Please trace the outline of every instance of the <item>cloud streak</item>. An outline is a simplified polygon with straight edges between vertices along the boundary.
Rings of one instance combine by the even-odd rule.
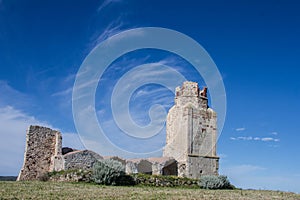
[[[121,2],[123,0],[106,0],[98,7],[97,12],[100,12],[107,7],[112,4],[115,3]]]
[[[275,131],[270,134],[272,135],[278,135],[278,132]]]
[[[250,136],[246,137],[244,136],[240,136],[238,137],[230,137],[230,141],[231,140],[239,141],[237,140],[244,141],[255,141],[270,142],[279,142],[280,140],[281,139],[270,137],[254,137]]]
[[[0,156],[1,160],[0,169],[0,175],[16,175],[20,169],[23,161],[23,157],[25,148],[25,144],[26,130],[30,124],[37,124],[49,127],[52,127],[48,123],[40,121],[31,116],[26,115],[25,113],[10,106],[0,107],[0,128],[1,126],[0,134],[1,138],[0,143]]]
[[[27,114],[22,111],[15,108],[11,106],[5,106],[0,108],[0,128],[1,126],[0,134],[1,138],[0,143],[0,156],[1,160],[0,169],[0,175],[17,175],[23,163],[23,157],[25,149],[26,135],[26,131],[29,125],[36,125],[48,127],[53,129],[60,130],[55,128],[50,124],[39,120],[34,117]],[[63,141],[65,145],[76,148],[82,149],[83,147],[79,138],[77,134],[69,133],[63,134]]]
[[[122,28],[124,25],[124,24],[119,18],[118,20],[114,20],[116,21],[110,23],[102,32],[98,37],[96,40],[96,44],[98,44],[110,37],[126,29]]]
[[[32,99],[27,95],[11,87],[6,81],[0,80],[0,92],[1,96],[0,101],[0,106],[4,106],[8,104],[13,105],[18,107],[31,106],[32,102],[33,99]]]

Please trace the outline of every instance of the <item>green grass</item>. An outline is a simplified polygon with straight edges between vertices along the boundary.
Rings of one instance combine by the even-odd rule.
[[[245,200],[249,199],[295,199],[299,200],[300,196],[298,194],[275,191],[245,190],[210,190],[181,188],[138,186],[131,187],[109,186],[102,186],[93,184],[81,183],[73,183],[41,182],[34,181],[26,182],[4,182],[0,182],[0,199],[75,199],[215,199],[241,199]]]

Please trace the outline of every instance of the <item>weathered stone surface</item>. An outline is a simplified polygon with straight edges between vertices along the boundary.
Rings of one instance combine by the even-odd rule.
[[[61,143],[62,138],[60,132],[53,130],[49,128],[37,126],[30,126],[27,131],[26,140],[26,147],[24,157],[24,161],[23,166],[20,172],[17,180],[35,180],[42,176],[46,173],[52,170],[54,166],[54,160],[53,162],[54,157],[61,154]]]
[[[72,170],[61,172],[55,174],[51,174],[49,179],[50,181],[61,182],[92,182],[92,171],[90,170],[84,170],[78,169],[80,170]]]
[[[189,179],[180,177],[176,177],[156,176],[145,175],[139,174],[134,174],[132,175],[136,183],[141,185],[150,186],[169,187],[183,186],[186,187],[199,187],[198,182],[200,181],[197,179]]]
[[[103,157],[96,153],[92,151],[86,150],[80,151],[69,148],[66,148],[64,152],[66,154],[62,156],[62,137],[60,132],[53,130],[49,128],[37,126],[30,126],[27,131],[26,140],[26,147],[24,157],[24,163],[17,180],[37,180],[45,174],[52,171],[57,171],[73,169],[77,169],[88,170],[92,168],[93,164],[99,160],[103,160]]]
[[[218,174],[219,162],[219,158],[217,157],[196,156],[188,156],[185,175],[186,177],[193,178],[198,178],[202,175],[216,175]],[[186,173],[190,173],[188,174],[186,174]]]
[[[164,175],[177,175],[177,162],[174,158],[166,157],[157,157],[153,158],[149,158],[145,159],[145,158],[136,159],[132,159],[126,160],[126,173],[129,174],[143,173],[143,174]]]
[[[168,157],[174,157],[178,163],[178,175],[191,178],[198,178],[202,175],[207,174],[218,174],[218,162],[219,158],[216,156],[217,118],[216,113],[210,108],[208,108],[207,89],[200,90],[197,83],[193,82],[184,82],[182,86],[176,88],[175,104],[169,111],[167,118],[166,130],[167,134],[166,145],[164,149],[163,156]]]
[[[160,157],[156,158],[148,158],[147,160],[152,163],[152,174],[155,175],[177,175],[178,171],[177,165],[177,161],[173,158],[167,157]]]
[[[135,174],[139,173],[137,167],[136,163],[129,160],[126,160],[125,173],[128,174]]]
[[[63,156],[63,158],[64,170],[75,169],[80,169],[87,170],[92,168],[95,162],[96,163],[98,161],[103,160],[103,157],[96,153],[92,151],[88,150],[84,150],[80,151],[74,151],[67,154]]]
[[[103,160],[103,157],[96,153],[92,151],[88,150],[77,150],[68,153],[64,155],[57,155],[53,157],[53,161],[54,165],[53,169],[49,171],[57,171],[74,169],[91,170],[95,162]]]
[[[130,159],[126,161],[126,168],[125,166],[126,173],[130,174],[133,173],[137,173],[152,174],[152,163],[150,162],[146,159],[142,158],[143,159]]]
[[[64,156],[62,155],[57,155],[53,157],[53,167],[50,171],[50,172],[53,171],[60,171],[65,169],[65,163]]]

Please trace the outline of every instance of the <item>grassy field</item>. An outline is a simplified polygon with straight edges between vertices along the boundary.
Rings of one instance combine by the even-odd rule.
[[[103,186],[91,184],[77,183],[39,182],[0,182],[0,199],[75,199],[215,199],[244,199],[242,200],[251,199],[283,199],[281,200],[291,199],[300,200],[300,195],[290,193],[274,191],[242,190],[213,190],[193,189],[181,188],[143,187],[137,186],[131,187],[109,186]]]

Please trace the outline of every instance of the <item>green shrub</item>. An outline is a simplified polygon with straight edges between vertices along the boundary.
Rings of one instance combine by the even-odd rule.
[[[95,183],[99,184],[112,185],[133,185],[134,183],[133,178],[130,176],[125,174],[125,168],[120,162],[113,160],[107,159],[109,160],[98,161],[100,162],[95,163],[93,167],[92,178],[93,179]]]
[[[206,176],[201,176],[199,183],[200,187],[206,189],[233,189],[233,187],[230,183],[227,177],[228,176],[219,175],[221,176],[208,175],[204,175]]]

